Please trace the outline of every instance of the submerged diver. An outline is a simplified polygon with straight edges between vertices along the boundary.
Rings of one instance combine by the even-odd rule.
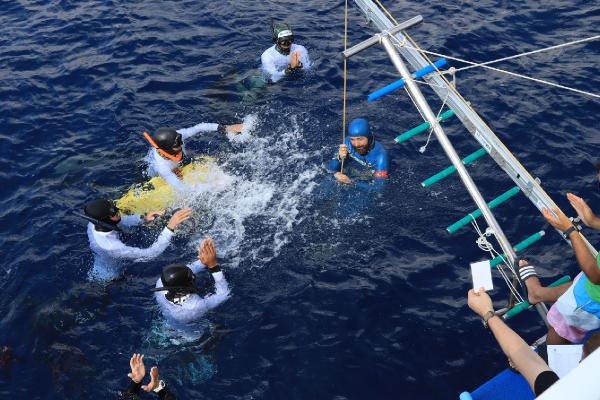
[[[379,180],[382,180],[388,177],[389,163],[389,158],[386,150],[380,143],[376,142],[374,136],[370,131],[369,125],[367,119],[359,118],[354,120],[349,124],[348,133],[344,143],[340,145],[337,155],[330,161],[329,168],[335,172],[335,178],[340,182],[348,184],[353,183],[352,179],[340,171],[343,160],[345,168],[351,169],[368,170],[371,175]]]
[[[181,191],[185,190],[185,185],[181,180],[180,168],[184,160],[185,148],[184,140],[201,132],[207,132],[216,131],[222,133],[240,133],[243,128],[243,124],[225,125],[213,123],[200,123],[191,127],[177,130],[172,128],[164,127],[158,128],[152,136],[144,131],[144,136],[153,147],[145,158],[145,160],[148,164],[147,172],[149,176],[161,176],[170,186],[176,190]]]
[[[165,318],[169,323],[179,326],[185,325],[199,320],[205,313],[219,305],[228,298],[230,291],[226,280],[217,262],[215,245],[212,239],[204,239],[198,247],[198,260],[188,265],[174,264],[165,267],[153,290],[158,303]],[[196,276],[206,265],[215,283],[215,293],[201,297],[201,291],[196,284]]]
[[[87,232],[91,250],[94,254],[94,264],[91,275],[96,278],[107,280],[116,278],[120,273],[121,261],[126,260],[142,261],[158,257],[168,246],[176,228],[191,216],[192,210],[188,208],[175,212],[154,243],[149,248],[140,248],[128,246],[122,242],[119,236],[122,227],[130,227],[151,221],[164,213],[160,211],[149,212],[146,216],[135,215],[121,216],[119,210],[112,201],[104,199],[87,202],[84,208],[84,214],[80,215],[88,220]]]
[[[294,36],[290,26],[286,23],[280,23],[272,26],[272,38],[274,45],[265,50],[261,56],[262,68],[272,82],[276,82],[285,76],[291,75],[302,70],[310,67],[310,61],[307,50],[304,46],[293,43]]]

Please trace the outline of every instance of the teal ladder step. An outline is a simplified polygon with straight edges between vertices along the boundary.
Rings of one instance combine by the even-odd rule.
[[[397,143],[401,143],[407,140],[420,133],[427,131],[430,127],[430,122],[425,122],[413,128],[398,136],[395,140]],[[450,118],[455,115],[454,111],[448,110],[440,115],[438,119],[439,122],[442,122]]]
[[[519,253],[541,239],[545,235],[545,231],[542,230],[533,234],[519,243],[513,247],[515,253]],[[499,255],[490,261],[490,266],[493,268],[500,264],[507,259],[505,255]]]
[[[453,174],[456,170],[456,166],[450,166],[436,174],[428,178],[420,184],[424,187],[428,187]],[[464,165],[468,165],[470,164],[484,155],[488,152],[483,148],[481,148],[461,160]]]
[[[466,225],[471,221],[483,215],[480,209],[475,210],[458,221],[447,227],[446,229],[450,234],[454,234],[457,230]],[[520,192],[520,187],[515,186],[494,199],[488,203],[487,203],[489,208],[492,209],[505,202]]]

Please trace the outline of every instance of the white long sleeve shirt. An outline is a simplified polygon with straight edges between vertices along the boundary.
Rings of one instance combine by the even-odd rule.
[[[229,297],[230,291],[226,280],[222,271],[214,273],[210,273],[215,282],[215,293],[202,297],[197,294],[191,294],[186,300],[179,304],[175,304],[166,298],[167,291],[155,292],[155,297],[166,320],[173,325],[178,326],[182,326],[197,321],[210,310],[215,308],[225,301]],[[207,267],[198,260],[188,265],[194,274],[198,274],[203,269]],[[163,287],[160,277],[156,283],[156,288]]]
[[[292,44],[288,55],[284,55],[277,51],[276,44],[264,51],[261,57],[261,68],[268,76],[271,81],[276,82],[285,76],[285,70],[291,62],[291,54],[296,51],[300,51],[300,61],[303,65],[303,69],[308,69],[311,65],[307,49],[303,45]]]
[[[147,172],[148,176],[160,176],[164,178],[169,185],[178,191],[185,191],[185,185],[177,175],[172,171],[176,168],[180,166],[180,162],[174,161],[163,157],[155,148],[151,148],[145,159],[148,165]],[[185,154],[185,139],[193,136],[201,132],[206,132],[217,131],[219,124],[213,123],[201,123],[188,128],[178,129],[177,132],[181,134],[183,142],[182,149]]]
[[[120,239],[119,232],[115,231],[105,232],[97,231],[92,223],[88,223],[87,231],[90,247],[94,255],[94,264],[90,274],[91,278],[98,280],[109,280],[118,277],[121,273],[124,261],[129,260],[136,261],[145,261],[157,257],[167,248],[174,233],[165,227],[156,240],[150,247],[146,248],[131,247],[124,244]],[[123,216],[118,226],[125,227],[129,227],[137,225],[143,221],[139,215]]]

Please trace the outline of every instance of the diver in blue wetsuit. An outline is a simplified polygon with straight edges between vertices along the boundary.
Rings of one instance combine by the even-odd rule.
[[[357,171],[357,174],[363,176],[366,174],[370,177],[374,177],[378,181],[383,181],[388,177],[389,165],[389,158],[386,149],[379,143],[375,142],[374,136],[370,131],[369,125],[367,120],[363,118],[357,118],[350,123],[347,137],[344,143],[340,145],[337,155],[330,161],[329,168],[336,172],[334,176],[340,182],[350,184],[354,181],[347,175],[341,172],[342,160],[344,160],[344,171]]]

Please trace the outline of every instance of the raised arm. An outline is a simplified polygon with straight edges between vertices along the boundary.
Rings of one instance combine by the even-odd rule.
[[[213,132],[219,130],[219,124],[215,123],[200,123],[191,127],[179,129],[176,131],[181,134],[183,139],[186,139],[197,134],[201,132]]]
[[[575,195],[571,193],[567,193],[567,197],[570,203],[577,213],[582,222],[587,226],[591,228],[596,230],[600,230],[600,217],[596,216],[586,202],[582,198]]]
[[[215,308],[227,299],[230,293],[228,285],[223,273],[220,269],[217,261],[215,245],[213,239],[206,239],[202,241],[199,250],[199,261],[208,267],[209,271],[215,282],[215,286],[216,290],[214,294],[206,296],[202,299],[205,307],[206,311]]]
[[[571,242],[577,260],[580,268],[589,280],[594,284],[600,284],[600,268],[596,260],[584,241],[580,233],[573,229],[568,235],[568,238]],[[572,223],[560,209],[554,208],[553,210],[556,215],[556,218],[547,208],[542,211],[545,218],[552,226],[564,233],[574,225]]]
[[[192,210],[188,208],[177,211],[171,218],[167,226],[163,230],[155,242],[149,248],[141,248],[128,246],[122,243],[117,247],[111,249],[112,254],[116,257],[124,259],[132,259],[138,261],[148,260],[156,257],[162,253],[168,246],[177,226],[186,220],[191,216]]]
[[[483,289],[476,293],[472,288],[468,293],[468,304],[471,309],[483,319],[487,319],[488,328],[489,327],[505,355],[509,358],[512,364],[523,376],[527,380],[533,392],[536,379],[543,371],[552,371],[539,355],[533,351],[521,337],[505,324],[501,318],[495,315],[491,298]]]

